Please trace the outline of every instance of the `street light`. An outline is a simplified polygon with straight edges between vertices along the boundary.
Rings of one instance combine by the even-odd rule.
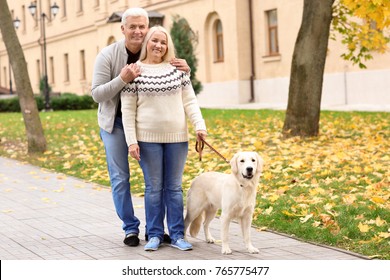
[[[18,18],[17,16],[13,21],[14,28],[17,29],[21,26],[20,25],[21,22]]]
[[[41,22],[41,29],[43,40],[43,71],[44,87],[45,105],[45,109],[46,111],[50,110],[50,97],[47,72],[47,68],[46,47],[46,43],[45,24],[45,20],[47,16],[40,8],[41,14],[39,19]],[[28,8],[30,13],[33,17],[35,20],[35,15],[37,11],[37,5],[35,0],[33,3],[32,1],[30,5]],[[54,4],[50,7],[53,18],[56,16],[59,10],[59,6],[54,2]]]

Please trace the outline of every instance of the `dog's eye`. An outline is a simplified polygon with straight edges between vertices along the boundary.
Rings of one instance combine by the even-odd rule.
[[[243,163],[246,161],[243,159],[241,160],[239,161]]]
[[[252,158],[252,162],[255,162],[257,160],[253,159]]]

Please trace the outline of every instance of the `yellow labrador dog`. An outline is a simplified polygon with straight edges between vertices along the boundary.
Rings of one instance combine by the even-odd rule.
[[[234,155],[230,162],[232,174],[227,174],[216,172],[210,172],[204,173],[194,179],[187,194],[187,211],[185,219],[185,235],[188,228],[191,236],[196,237],[203,222],[206,241],[213,244],[215,241],[209,230],[209,225],[215,216],[218,209],[222,209],[221,218],[221,228],[222,254],[231,254],[231,250],[228,243],[229,224],[233,219],[237,219],[241,226],[244,240],[247,249],[249,253],[257,253],[260,251],[251,244],[250,230],[252,221],[252,217],[255,205],[257,188],[263,167],[263,160],[257,152],[239,152]]]

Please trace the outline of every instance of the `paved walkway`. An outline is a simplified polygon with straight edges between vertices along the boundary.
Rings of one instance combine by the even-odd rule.
[[[321,105],[321,110],[342,111],[353,111],[376,112],[390,112],[390,104],[342,104],[338,105]],[[288,104],[284,103],[246,103],[244,104],[240,104],[217,106],[212,106],[205,104],[201,104],[202,109],[203,108],[229,109],[265,109],[282,110],[286,110]]]
[[[203,232],[196,238],[188,238],[195,248],[191,251],[182,252],[167,245],[162,246],[157,252],[147,252],[143,251],[144,239],[144,203],[142,197],[133,197],[136,214],[141,220],[141,245],[137,247],[128,247],[122,243],[123,237],[120,220],[116,215],[109,189],[96,184],[87,182],[61,174],[50,172],[34,166],[9,159],[0,157],[0,260],[127,260],[131,259],[144,260],[171,260],[175,259],[186,260],[257,260],[347,260],[364,259],[365,257],[349,252],[333,248],[319,246],[307,243],[279,234],[252,229],[252,236],[253,244],[260,249],[260,254],[252,254],[246,253],[238,224],[233,223],[230,230],[231,234],[231,248],[234,254],[225,256],[220,253],[221,244],[208,244],[204,241]],[[219,223],[216,218],[212,223],[212,232],[217,239],[219,235]]]

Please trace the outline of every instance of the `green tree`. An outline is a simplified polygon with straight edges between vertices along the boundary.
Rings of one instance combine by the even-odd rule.
[[[192,85],[196,94],[198,94],[202,89],[202,85],[200,81],[196,79],[197,65],[197,59],[194,53],[194,50],[198,42],[198,38],[196,33],[192,30],[188,23],[186,19],[177,15],[173,17],[173,23],[170,32],[176,51],[176,57],[184,59],[188,62],[187,63],[191,69],[191,79]]]
[[[36,102],[34,98],[33,92],[27,69],[27,65],[23,51],[15,31],[10,11],[6,0],[0,0],[0,29],[11,63],[15,79],[20,106],[22,113],[26,130],[28,145],[28,153],[39,152],[44,152],[47,145]]]

